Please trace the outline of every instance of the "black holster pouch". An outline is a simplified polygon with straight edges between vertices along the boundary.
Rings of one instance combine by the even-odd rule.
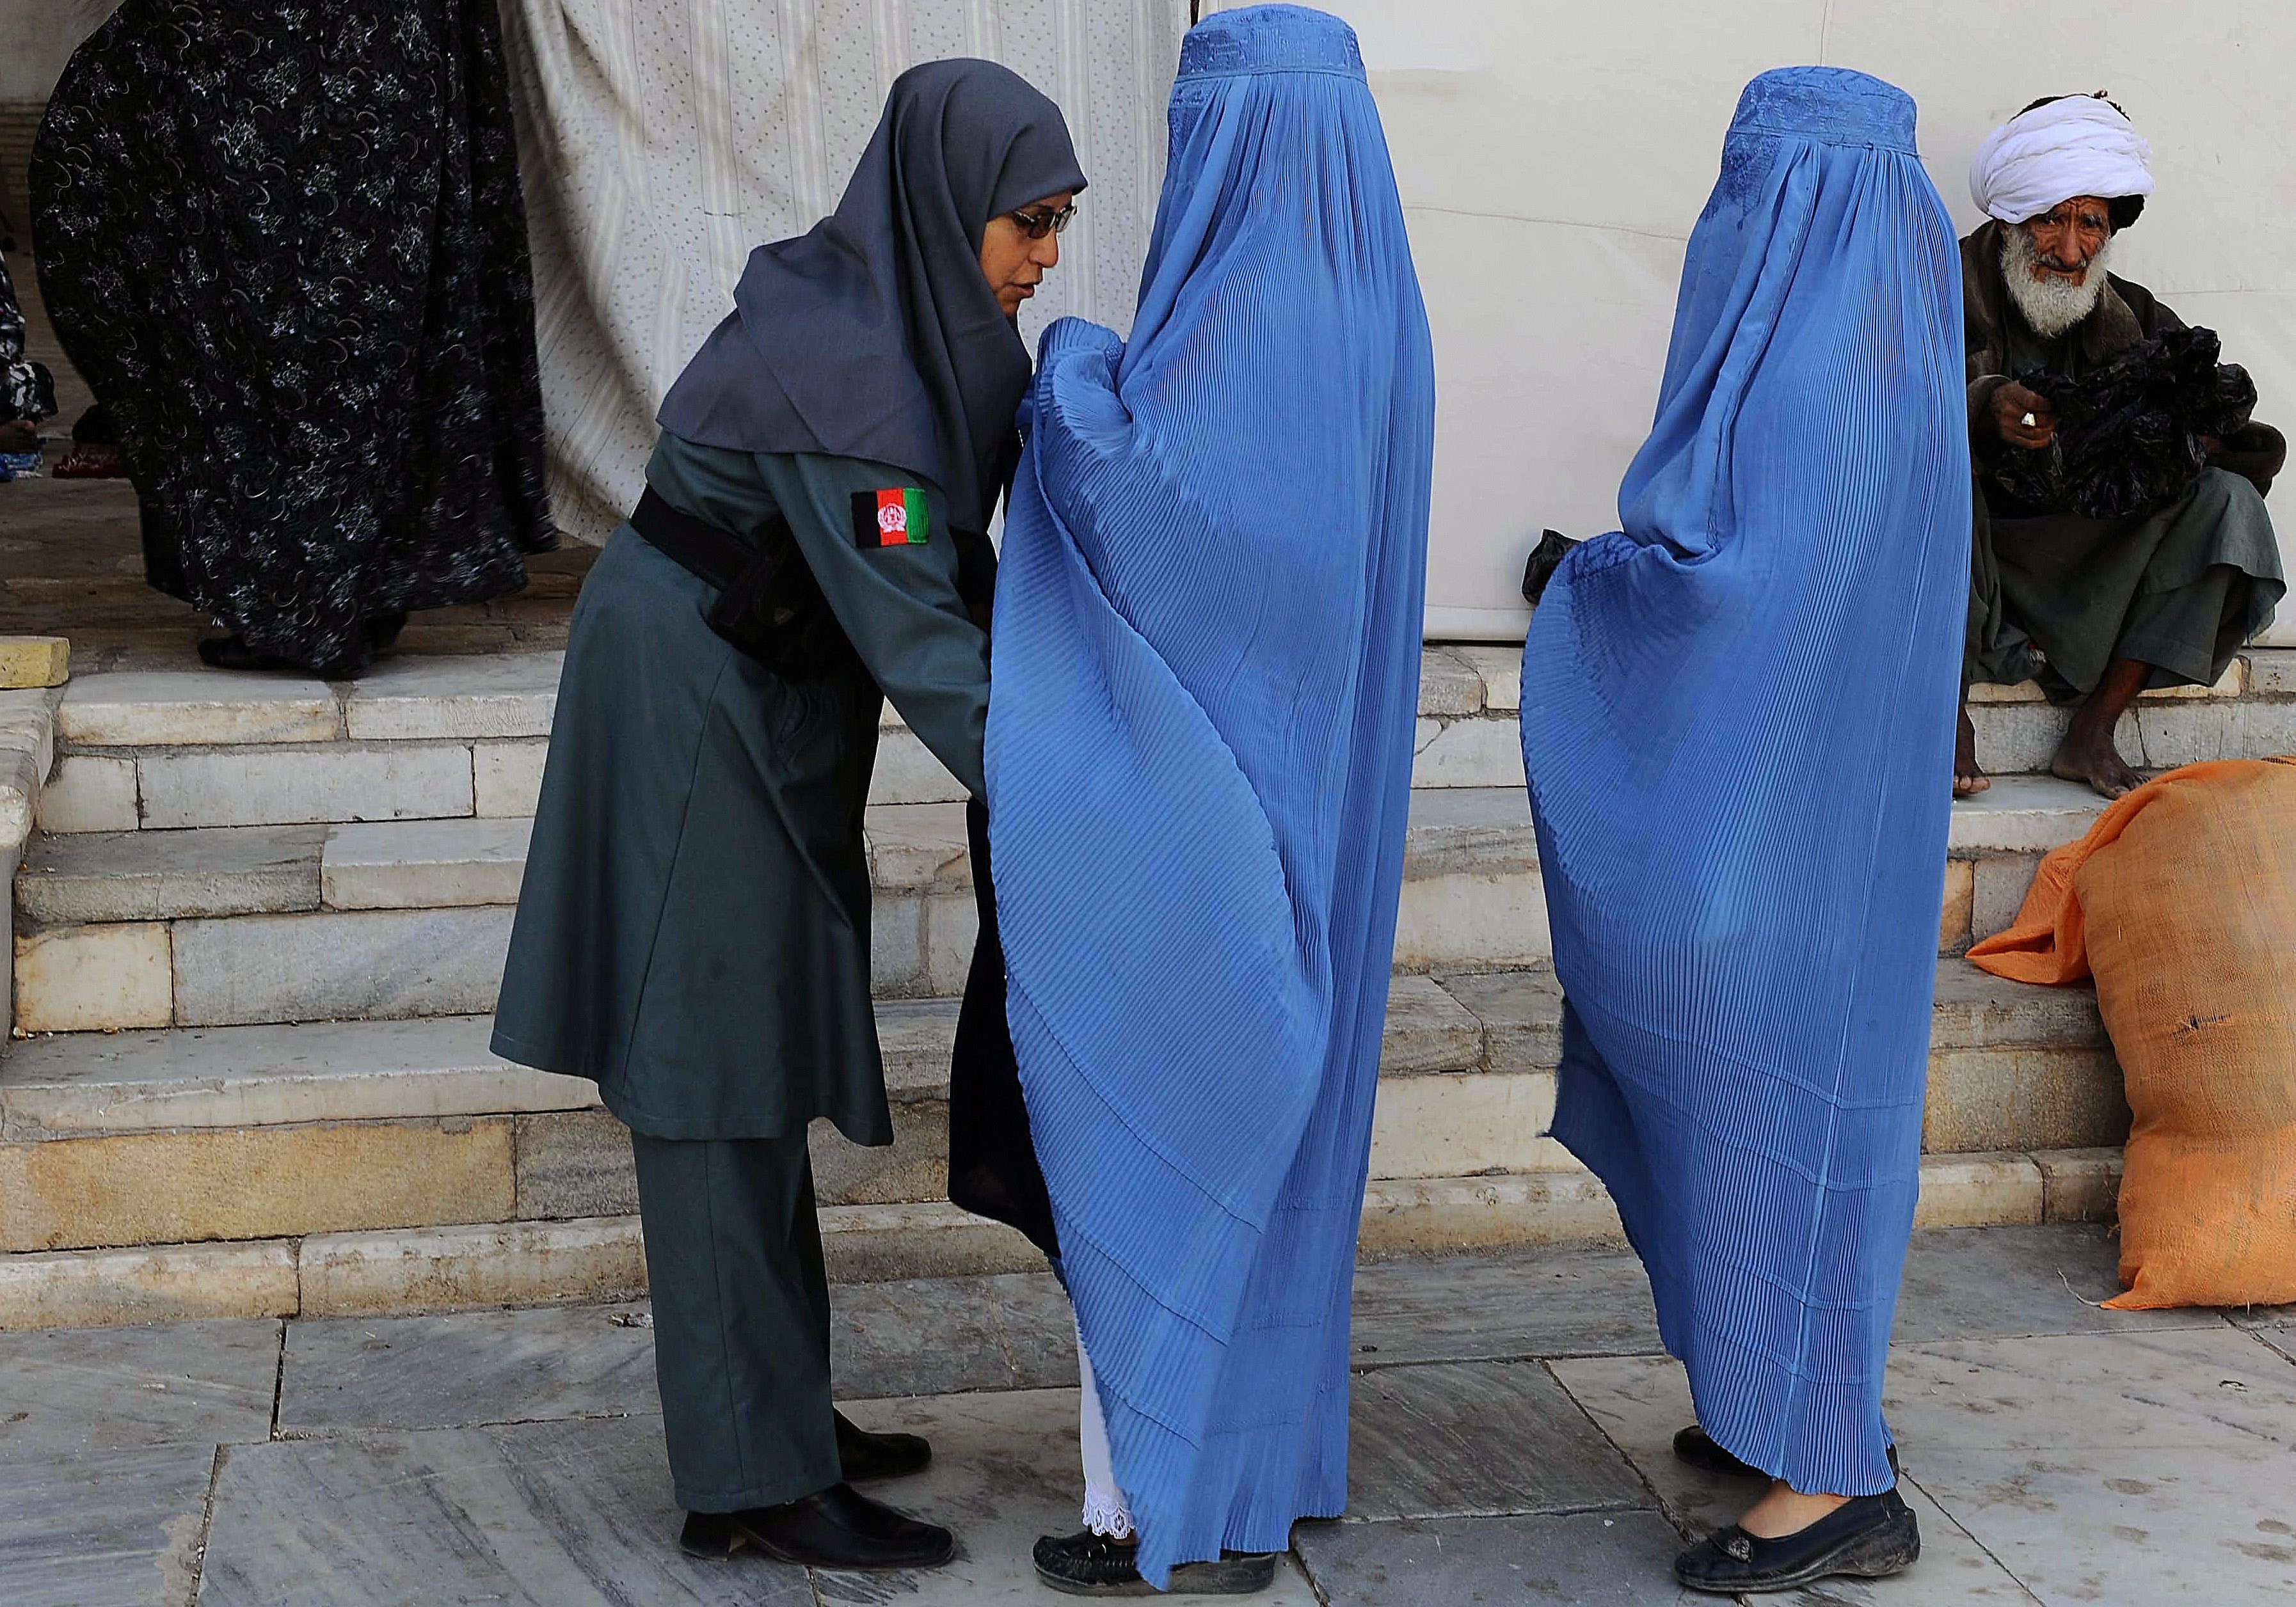
[[[715,634],[786,680],[812,680],[863,666],[800,549],[785,518],[777,517],[761,532],[755,545],[728,530],[676,509],[648,487],[628,521],[640,537],[719,593],[704,619]]]

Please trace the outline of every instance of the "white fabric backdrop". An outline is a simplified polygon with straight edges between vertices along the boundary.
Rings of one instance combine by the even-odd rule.
[[[805,230],[830,209],[874,125],[891,79],[914,62],[964,53],[1002,60],[1059,102],[1069,117],[1091,186],[1077,222],[1062,238],[1063,263],[1026,315],[1029,339],[1049,318],[1073,312],[1127,329],[1165,156],[1164,108],[1187,14],[1185,0],[502,0],[516,92],[535,259],[542,365],[551,433],[552,488],[560,523],[577,537],[602,540],[636,500],[660,395],[730,306],[733,287],[752,246]]]
[[[2296,433],[2296,119],[2285,94],[2296,70],[2286,0],[1324,0],[1357,27],[1393,148],[1437,341],[1440,414],[1427,622],[1431,636],[1519,640],[1527,615],[1516,593],[1524,555],[1544,525],[1583,537],[1614,526],[1616,484],[1651,420],[1685,240],[1712,182],[1722,134],[1743,81],[1767,67],[1819,61],[1874,71],[1915,95],[1931,175],[1964,231],[1980,221],[1964,184],[1969,157],[1991,127],[2038,94],[2110,87],[2152,144],[2158,192],[2114,265],[2224,336],[2227,354],[2257,375],[2262,417]],[[1004,60],[1061,102],[1094,184],[1051,288],[1027,313],[1029,334],[1064,311],[1127,328],[1164,159],[1163,115],[1187,0],[503,0],[521,100],[559,517],[575,534],[601,538],[635,500],[658,398],[720,316],[750,246],[807,227],[831,206],[895,73],[914,61],[962,53]],[[2266,638],[2296,644],[2296,609]]]
[[[1580,537],[1616,527],[1616,485],[1651,421],[1685,238],[1713,181],[1722,135],[1745,79],[1774,65],[1850,65],[1896,82],[1919,102],[1921,147],[1963,233],[1982,221],[1966,194],[1969,158],[1992,127],[2039,94],[2110,88],[2152,144],[2158,192],[2117,253],[2116,270],[2149,285],[2186,319],[2218,329],[2229,359],[2249,365],[2260,389],[2259,416],[2296,435],[2296,41],[2289,0],[1321,0],[1357,26],[1395,155],[1437,343],[1439,404],[1435,513],[1428,594],[1430,635],[1519,639],[1528,615],[1516,594],[1524,555],[1544,525]],[[2269,637],[2296,645],[2296,603]],[[2296,500],[2284,488],[2273,496],[2276,514],[2296,519]]]

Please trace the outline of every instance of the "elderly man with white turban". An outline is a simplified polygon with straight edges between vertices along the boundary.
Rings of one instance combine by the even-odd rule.
[[[2150,291],[2107,272],[2116,236],[2136,221],[2153,187],[2147,143],[2102,93],[2040,100],[1996,131],[1979,151],[1971,172],[1972,196],[1990,220],[1962,242],[1970,420],[1976,485],[1972,603],[1964,680],[2010,684],[2038,678],[2054,701],[2079,705],[2051,767],[2112,799],[2138,784],[2112,740],[2119,717],[2144,688],[2215,682],[2240,647],[2268,621],[2286,586],[2263,495],[2285,456],[2284,441],[2268,426],[2250,424],[2223,439],[2202,439],[2209,464],[2179,496],[2141,512],[2109,520],[2022,502],[1995,472],[2013,450],[2047,448],[2060,423],[2050,400],[2019,380],[2040,373],[2077,385],[2141,345],[2185,327]],[[1989,786],[1976,759],[1973,726],[1962,713],[1954,789],[1962,797]]]

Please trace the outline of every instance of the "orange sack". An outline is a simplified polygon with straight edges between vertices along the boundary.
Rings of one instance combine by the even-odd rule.
[[[2163,775],[2112,804],[2084,839],[2047,855],[2013,927],[1969,950],[1975,964],[2012,980],[2062,985],[2095,974],[2101,1012],[2120,1060],[2134,1118],[2120,1194],[2121,1308],[2296,1302],[2296,758],[2199,763]]]

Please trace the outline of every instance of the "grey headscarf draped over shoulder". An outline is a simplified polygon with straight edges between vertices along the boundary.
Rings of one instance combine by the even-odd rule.
[[[951,59],[913,68],[895,80],[880,122],[834,212],[805,234],[753,250],[735,292],[735,306],[672,385],[657,417],[663,429],[701,444],[757,453],[813,452],[885,461],[930,480],[941,489],[959,528],[985,530],[1031,365],[1026,345],[987,285],[978,258],[988,220],[1030,202],[1086,184],[1060,108],[1007,68],[983,60]]]

